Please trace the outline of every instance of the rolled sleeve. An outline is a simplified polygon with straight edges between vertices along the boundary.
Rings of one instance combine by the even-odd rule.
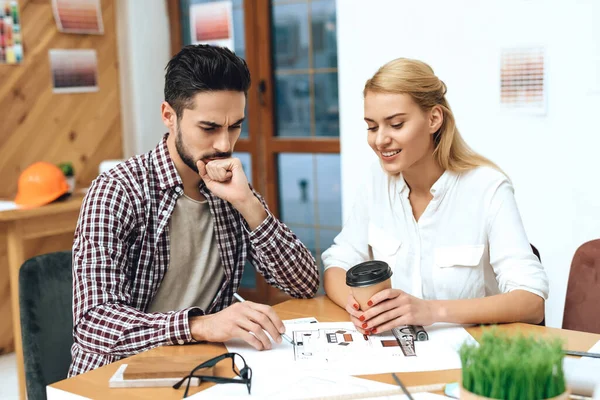
[[[512,186],[507,180],[499,186],[492,199],[491,206],[491,216],[488,226],[488,231],[490,255],[490,262],[493,268],[501,292],[505,293],[515,290],[524,290],[536,294],[544,299],[548,298],[549,288],[548,277],[541,263],[533,253],[522,222],[515,200]]]
[[[527,286],[520,286],[518,287],[514,287],[509,289],[508,292],[510,292],[516,290],[523,290],[529,292],[538,296],[546,300],[548,299],[548,291],[547,287],[545,291],[535,289],[531,287]]]
[[[191,311],[197,309],[186,309],[175,312],[169,314],[166,319],[166,333],[165,341],[169,344],[177,344],[181,345],[193,341],[189,323],[189,315]]]
[[[277,232],[278,228],[278,222],[276,218],[267,209],[267,216],[259,226],[255,229],[251,231],[246,223],[243,224],[244,228],[252,244],[255,248],[260,249],[270,245],[272,240],[276,237]]]

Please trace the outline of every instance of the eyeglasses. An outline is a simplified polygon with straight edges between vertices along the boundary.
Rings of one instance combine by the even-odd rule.
[[[172,387],[178,390],[187,379],[187,385],[183,398],[187,398],[192,378],[196,378],[200,380],[200,382],[205,381],[217,383],[235,383],[246,384],[248,392],[250,395],[251,389],[252,370],[246,363],[244,358],[239,353],[226,353],[208,360],[197,366],[185,377],[178,382]],[[229,378],[195,374],[197,371],[206,368],[214,367],[219,362],[229,358],[232,360],[232,370],[238,378]],[[242,368],[238,370],[236,366],[236,357],[239,357],[243,364]]]

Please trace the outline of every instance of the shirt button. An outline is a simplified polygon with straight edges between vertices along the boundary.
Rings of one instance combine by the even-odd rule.
[[[162,212],[162,215],[166,217],[168,214],[168,213],[166,210]]]
[[[185,343],[184,340],[180,340],[179,339],[178,344],[183,345]]]
[[[180,187],[176,187],[175,190],[177,193],[181,193],[182,189]]]

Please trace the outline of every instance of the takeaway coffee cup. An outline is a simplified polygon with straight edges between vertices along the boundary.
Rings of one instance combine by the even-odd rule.
[[[369,307],[367,304],[369,300],[373,295],[382,290],[391,288],[391,277],[393,273],[387,262],[373,260],[361,263],[348,270],[346,274],[346,283],[350,288],[353,296],[358,303],[362,311],[366,311]]]

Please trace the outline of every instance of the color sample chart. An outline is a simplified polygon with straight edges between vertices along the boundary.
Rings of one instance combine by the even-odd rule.
[[[23,58],[23,51],[20,18],[17,1],[15,0],[8,1],[4,0],[0,0],[0,64],[18,64],[22,62]]]
[[[92,34],[103,34],[103,26],[101,6],[99,0],[52,0],[54,15],[59,31],[65,33]]]
[[[54,93],[72,93],[93,92],[98,91],[97,68],[97,55],[95,50],[64,49],[54,49],[49,51]]]
[[[207,44],[227,47],[234,50],[233,35],[232,4],[231,1],[220,1],[217,2],[194,4],[190,7],[190,12],[191,42],[195,44]]]
[[[544,113],[546,104],[545,63],[544,48],[535,48],[509,49],[503,50],[501,56],[501,80],[500,84],[501,92],[501,103],[505,108],[518,109],[540,113]]]

